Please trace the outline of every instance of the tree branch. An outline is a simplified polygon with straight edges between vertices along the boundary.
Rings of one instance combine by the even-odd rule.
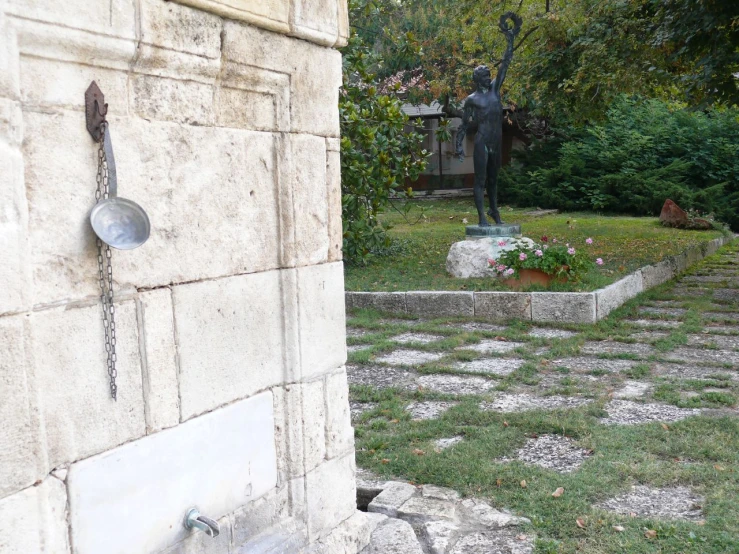
[[[519,49],[519,48],[528,37],[539,28],[539,26],[535,26],[526,32],[516,46],[514,47],[513,52],[514,52]],[[492,65],[495,67],[499,66],[502,62],[502,60],[500,60],[496,62]]]

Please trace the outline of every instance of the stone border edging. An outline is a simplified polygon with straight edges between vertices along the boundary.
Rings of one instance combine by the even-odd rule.
[[[386,312],[414,315],[424,317],[475,317],[493,320],[519,319],[537,322],[594,323],[642,292],[668,281],[702,259],[713,254],[721,247],[733,241],[738,235],[720,237],[689,249],[675,256],[671,256],[656,264],[645,266],[604,288],[585,293],[569,292],[496,292],[417,291],[401,292],[345,292],[346,309],[371,308]]]

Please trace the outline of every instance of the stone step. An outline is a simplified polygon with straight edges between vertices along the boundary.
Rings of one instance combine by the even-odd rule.
[[[387,518],[379,524],[372,533],[369,545],[363,550],[361,554],[424,554],[422,547],[411,525],[403,520],[391,518]]]

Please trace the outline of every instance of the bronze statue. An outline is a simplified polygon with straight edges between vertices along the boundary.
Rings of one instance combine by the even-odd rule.
[[[502,121],[503,113],[500,95],[500,89],[513,56],[514,41],[521,29],[522,19],[514,12],[507,12],[500,17],[499,29],[507,38],[507,48],[500,64],[496,78],[492,82],[490,70],[484,65],[478,66],[472,74],[477,90],[465,99],[462,124],[458,130],[456,139],[456,152],[461,162],[464,158],[463,143],[468,127],[472,123],[477,125],[473,156],[475,176],[474,187],[474,198],[479,217],[479,225],[485,227],[490,226],[484,211],[484,191],[487,190],[490,206],[489,214],[499,226],[502,223],[497,205],[497,176],[502,163],[501,145],[502,141]],[[512,28],[507,25],[508,18],[514,23]]]

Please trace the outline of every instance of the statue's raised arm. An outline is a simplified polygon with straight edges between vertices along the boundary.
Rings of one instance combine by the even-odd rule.
[[[501,16],[499,24],[499,30],[506,36],[507,46],[493,85],[496,92],[499,92],[506,75],[507,70],[511,62],[513,55],[515,37],[519,34],[522,24],[522,18],[513,12],[507,12]],[[513,23],[513,27],[509,27],[508,22],[509,18]]]

